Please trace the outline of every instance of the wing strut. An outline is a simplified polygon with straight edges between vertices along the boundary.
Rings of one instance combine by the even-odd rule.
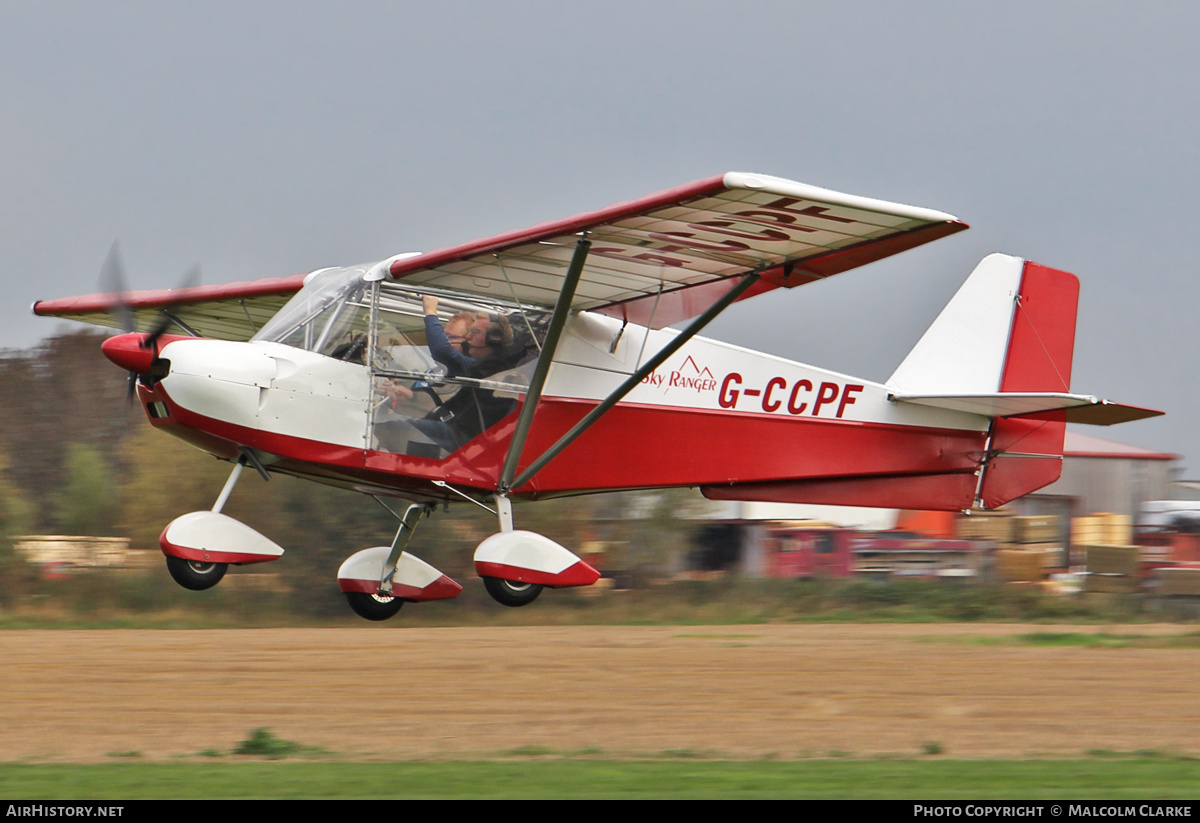
[[[554,309],[534,372],[531,378],[499,479],[499,489],[503,494],[508,491],[527,437],[562,330],[569,315],[572,302],[592,243],[584,234],[578,240]]]
[[[514,462],[520,450],[511,448],[505,464],[505,472],[501,477],[500,490],[503,495],[525,484],[595,422],[600,417],[615,405],[647,376],[696,335],[713,319],[736,300],[759,280],[760,272],[753,271],[744,275],[741,280],[675,337],[661,350],[643,365],[589,413],[530,464],[521,475],[510,484],[506,483],[510,462]],[[545,353],[553,350],[546,346],[543,353],[543,360],[549,360]]]

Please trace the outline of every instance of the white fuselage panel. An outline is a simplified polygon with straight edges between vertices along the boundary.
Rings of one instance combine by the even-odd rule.
[[[942,409],[919,409],[890,400],[887,386],[697,336],[646,377],[623,401],[638,404],[890,424],[985,430],[989,422],[985,417]],[[620,320],[598,315],[581,314],[570,320],[548,377],[545,396],[601,400],[675,337],[674,330],[652,331],[629,324],[622,333]]]
[[[345,362],[289,346],[265,342],[242,343],[201,339],[174,341],[163,348],[161,356],[171,361],[170,372],[161,383],[173,401],[189,411],[236,425],[309,440],[355,448],[365,448],[370,381],[369,371],[362,365]]]

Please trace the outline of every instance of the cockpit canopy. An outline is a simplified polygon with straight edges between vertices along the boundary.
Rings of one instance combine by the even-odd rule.
[[[537,357],[549,317],[543,309],[438,290],[409,288],[388,278],[374,280],[375,263],[318,270],[309,275],[302,289],[251,339],[258,341],[276,342],[344,360],[372,366],[373,370],[419,377],[438,367],[429,351],[421,296],[433,293],[439,297],[439,319],[443,325],[458,312],[473,312],[478,316],[499,317],[512,330],[510,359],[518,363]]]
[[[547,330],[549,314],[543,309],[442,290],[412,287],[389,279],[379,263],[315,271],[306,278],[304,287],[252,339],[291,346],[371,369],[372,387],[369,421],[373,449],[422,457],[443,458],[511,413],[529,382]],[[437,296],[437,321],[426,318],[423,296]]]

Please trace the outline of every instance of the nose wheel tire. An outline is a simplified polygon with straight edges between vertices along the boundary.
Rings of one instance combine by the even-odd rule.
[[[544,587],[538,584],[524,583],[492,577],[482,577],[485,587],[489,594],[498,602],[505,606],[518,607],[526,605],[534,601],[541,593]]]
[[[374,621],[384,621],[394,616],[400,611],[404,601],[400,598],[383,596],[358,592],[344,592],[347,600],[352,610],[361,617]]]
[[[167,567],[171,576],[180,586],[193,591],[201,591],[209,589],[219,583],[227,571],[228,564],[191,560],[167,555],[166,560]]]

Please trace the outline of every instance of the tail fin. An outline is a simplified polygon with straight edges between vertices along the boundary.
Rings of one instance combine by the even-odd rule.
[[[987,455],[982,465],[976,503],[990,509],[1056,481],[1060,475],[1067,406],[1099,403],[1098,399],[1069,394],[1079,285],[1074,275],[1006,255],[992,254],[983,260],[888,381],[897,399],[981,413],[993,417]]]
[[[1075,276],[1003,254],[993,254],[983,259],[887,382],[900,395],[986,395],[1001,392],[1069,392],[1078,286]]]

